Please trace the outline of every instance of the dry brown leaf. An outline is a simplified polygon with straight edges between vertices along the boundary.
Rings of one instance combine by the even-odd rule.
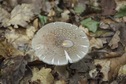
[[[15,28],[18,28],[18,24],[19,25],[23,27],[25,27],[28,23],[26,22],[31,22],[29,21],[33,18],[34,14],[34,6],[31,4],[21,4],[23,5],[18,5],[12,10],[10,19],[8,23],[7,22],[7,26],[14,25]]]
[[[112,58],[108,59],[104,59],[100,60],[102,59],[96,60],[95,61],[96,66],[97,65],[101,65],[102,68],[101,71],[103,74],[104,75],[103,80],[106,81],[110,80],[114,78],[118,75],[119,68],[123,65],[126,64],[126,53],[125,53],[120,57]]]
[[[60,78],[65,80],[66,79],[69,77],[69,74],[67,70],[66,69],[67,66],[55,66],[55,71],[58,73],[59,77]]]
[[[110,70],[110,61],[108,60],[95,60],[95,65],[96,65],[100,64],[102,67],[101,71],[104,75],[103,81],[108,81],[109,79],[108,78],[108,74]]]
[[[103,47],[103,42],[100,38],[96,38],[92,37],[92,39],[90,41],[90,48],[94,48],[92,47],[97,48],[98,48],[98,49]]]
[[[34,34],[36,30],[37,29],[32,26],[28,26],[28,28],[24,29],[19,28],[21,29],[16,29],[10,28],[10,30],[6,30],[5,35],[6,38],[9,44],[11,44],[16,50],[22,52],[20,54],[23,55],[29,54],[31,56],[32,60],[33,60],[37,59],[33,56],[35,56],[34,53],[33,49],[31,47],[31,40],[34,35]],[[15,55],[19,54],[20,53],[18,53]]]
[[[18,3],[18,0],[5,0],[9,6],[10,8],[14,8]]]
[[[120,26],[118,26],[120,33],[120,41],[125,48],[126,46],[126,24],[124,23],[119,23],[118,25]]]
[[[33,76],[31,80],[32,82],[37,81],[39,80],[40,82],[40,84],[53,84],[54,80],[54,78],[51,73],[51,69],[49,68],[43,68],[45,67],[41,68],[40,70],[37,68],[33,68],[33,71],[32,69]]]
[[[39,26],[39,21],[37,17],[33,22],[33,26],[38,30]]]
[[[117,7],[116,5],[116,10],[119,11],[119,9],[126,5],[126,0],[115,0]]]
[[[122,66],[121,66],[118,73],[118,76],[126,76],[126,64]]]
[[[101,4],[102,10],[103,10],[102,15],[114,15],[116,11],[115,10],[116,5],[115,0],[101,0]]]
[[[43,10],[46,9],[46,3],[45,5],[46,1],[47,0],[18,0],[18,3],[23,4],[24,3],[29,4],[33,4],[34,8],[35,8],[34,12],[36,13],[34,14],[39,14],[41,11],[42,8]]]
[[[63,80],[58,80],[57,82],[56,80],[54,84],[68,84]]]
[[[81,25],[80,24],[79,29],[83,30],[83,32],[84,32],[88,35],[90,35],[89,32],[88,28],[86,28]]]
[[[2,26],[6,26],[8,21],[9,21],[10,15],[7,11],[0,7],[0,23],[2,23]]]
[[[60,19],[63,21],[68,21],[69,19],[69,15],[67,15],[71,12],[68,10],[64,10],[63,13],[61,13],[62,18]]]
[[[5,36],[9,43],[11,43],[15,48],[21,50],[19,49],[24,47],[25,49],[25,45],[30,43],[31,40],[34,35],[34,34],[36,30],[33,26],[28,26],[28,28],[26,30],[20,29],[17,30],[17,29],[10,28],[10,30],[6,30]],[[18,33],[18,31],[19,31],[19,32]]]
[[[84,58],[77,62],[70,65],[70,68],[77,71],[78,72],[82,73],[87,72],[92,68],[94,67],[92,63],[92,57],[91,59],[90,55],[86,55],[85,58]]]
[[[16,57],[14,56],[20,55],[24,55],[24,53],[20,51],[13,47],[14,46],[6,41],[2,41],[4,42],[0,42],[0,55],[1,55],[5,58],[7,58],[11,56]]]
[[[116,32],[110,41],[108,45],[112,48],[110,49],[114,49],[118,47],[118,44],[120,40],[119,34],[120,36],[120,31],[116,31]]]
[[[100,22],[100,25],[99,25],[101,29],[109,29],[109,25],[103,22]]]
[[[25,60],[23,56],[19,56],[15,57],[4,60],[3,65],[2,63],[1,74],[0,83],[3,84],[19,84],[20,80],[23,78],[24,74],[25,74],[27,61]]]

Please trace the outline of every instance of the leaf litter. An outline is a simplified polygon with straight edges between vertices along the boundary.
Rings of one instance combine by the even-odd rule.
[[[126,41],[125,43],[126,33],[125,6],[126,0],[101,0],[100,2],[97,0],[91,0],[93,1],[85,0],[36,0],[1,0],[0,7],[0,83],[5,84],[89,84],[87,83],[94,84],[102,84],[105,82],[109,82],[111,84],[125,84],[126,74],[125,72],[126,70],[125,66],[126,62],[125,58],[126,56],[125,52],[126,50]],[[36,57],[32,48],[31,47],[31,41],[37,31],[43,26],[51,22],[55,22],[60,21],[66,22],[77,25],[81,29],[86,33],[90,41],[90,46],[89,53],[81,60],[75,63],[66,65],[65,67],[59,66],[49,65],[39,61]],[[29,63],[32,64],[33,65],[29,65]]]

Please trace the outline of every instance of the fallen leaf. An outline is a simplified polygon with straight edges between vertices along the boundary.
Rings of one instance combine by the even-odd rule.
[[[68,10],[64,10],[62,14],[61,12],[61,18],[62,16],[61,21],[68,21],[69,19],[69,15],[67,15],[71,12]]]
[[[109,25],[103,22],[100,22],[99,28],[100,27],[102,29],[109,29]]]
[[[89,34],[89,30],[81,25],[80,24],[79,29],[80,29],[84,31],[87,35],[91,35]]]
[[[98,48],[98,49],[103,47],[103,42],[100,38],[96,38],[92,37],[90,41],[90,48]]]
[[[100,31],[96,31],[95,36],[96,37],[101,37],[105,38],[106,37],[110,37],[114,35],[114,32],[113,31],[103,30],[98,30]]]
[[[84,11],[86,7],[86,6],[83,5],[83,4],[77,3],[79,4],[75,6],[74,9],[75,13],[80,14],[83,12],[84,12]]]
[[[56,80],[54,84],[68,84],[63,80],[58,80],[57,82]]]
[[[78,84],[88,84],[88,80],[86,79],[83,79],[79,80]]]
[[[110,83],[112,84],[118,84],[118,82],[117,81],[113,81],[113,82]],[[123,83],[122,82],[122,84],[123,84]]]
[[[22,51],[23,53],[27,51],[31,48],[30,44],[31,40],[33,37],[36,30],[33,26],[27,26],[29,27],[25,30],[26,29],[16,29],[10,28],[10,30],[6,30],[5,35],[6,38],[9,43],[13,45],[16,49]]]
[[[39,26],[39,21],[37,17],[33,22],[33,26],[38,30]]]
[[[120,36],[120,41],[125,48],[126,46],[126,30],[125,32],[126,28],[125,29],[126,25],[125,23],[119,23],[119,26],[118,26],[120,33],[119,38]]]
[[[115,10],[116,5],[115,0],[101,0],[101,4],[100,4],[102,8],[102,15],[114,15],[116,11]]]
[[[47,16],[39,15],[39,18],[43,26],[46,22],[47,24]]]
[[[110,60],[95,60],[95,65],[99,65],[99,63],[101,67],[102,66],[101,72],[103,73],[104,77],[103,76],[103,81],[108,81],[109,80],[108,75],[110,74],[108,74],[111,68],[110,67],[110,62],[111,64]]]
[[[31,18],[32,20],[34,15],[35,15],[34,10],[34,6],[31,4],[21,4],[23,5],[18,5],[12,10],[10,19],[7,24],[7,26],[14,25],[15,28],[18,28],[18,24],[19,25],[23,27],[25,27],[28,23],[26,22],[30,22]]]
[[[116,18],[120,18],[126,16],[126,11],[125,13],[126,9],[126,4],[124,7],[120,8],[120,9],[115,15]]]
[[[18,55],[24,55],[23,52],[20,51],[15,48],[14,47],[13,45],[9,43],[5,40],[5,41],[0,42],[0,55],[1,55],[5,58],[7,58],[11,56],[15,56],[14,57]]]
[[[66,80],[69,76],[69,74],[66,68],[68,67],[66,66],[55,66],[54,70],[56,71],[54,72],[57,72],[59,76],[60,79],[62,79]]]
[[[126,1],[124,0],[115,0],[116,4],[116,10],[119,11],[120,9],[121,8],[125,6],[126,5]]]
[[[78,72],[86,72],[90,70],[93,66],[93,64],[91,62],[92,60],[89,56],[88,54],[86,57],[78,62],[71,64],[70,68],[73,69],[74,69]]]
[[[6,10],[0,7],[0,23],[3,23],[0,25],[5,26],[6,26],[8,21],[9,21],[10,15]]]
[[[17,5],[18,5],[18,0],[5,0],[10,7],[13,8]]]
[[[33,73],[33,77],[31,79],[32,82],[37,81],[39,80],[40,82],[40,84],[52,84],[54,82],[54,78],[51,73],[51,69],[49,68],[43,68],[45,67],[41,68],[40,70],[37,68],[33,68],[32,73]]]
[[[18,0],[19,5],[20,4],[25,4],[23,3],[28,4],[32,4],[35,9],[35,11],[34,9],[35,14],[40,14],[41,10],[46,10],[47,6],[46,5],[47,0]]]
[[[83,26],[88,28],[90,32],[91,31],[95,33],[97,30],[97,28],[99,24],[99,22],[95,21],[90,18],[86,18],[88,19],[85,19],[81,21],[81,25],[83,25]]]
[[[22,79],[24,75],[26,70],[26,66],[27,62],[24,58],[24,56],[16,56],[18,57],[11,58],[4,60],[4,61],[2,65],[1,72],[0,82],[3,84],[19,84],[20,80]]]
[[[116,32],[110,41],[108,45],[112,48],[110,49],[114,49],[118,47],[118,44],[120,40],[119,34],[120,36],[120,31],[116,31]]]
[[[126,65],[124,65],[120,67],[118,74],[118,76],[126,76]]]
[[[74,73],[76,74],[72,76],[69,80],[69,84],[78,84],[78,81],[81,79],[79,74],[78,73]]]
[[[114,58],[106,59],[101,59],[97,60],[99,59],[95,60],[95,64],[98,65],[100,65],[102,67],[101,70],[101,71],[103,74],[104,75],[103,78],[104,81],[108,81],[113,79],[117,77],[119,69],[120,69],[120,67],[124,65],[125,63],[126,65],[126,54],[125,52],[122,56]]]

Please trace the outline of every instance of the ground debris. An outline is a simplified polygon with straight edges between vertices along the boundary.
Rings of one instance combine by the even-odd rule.
[[[16,56],[18,57],[9,58],[5,60],[4,61],[1,66],[1,73],[0,82],[3,84],[19,84],[20,80],[22,79],[24,75],[26,70],[26,66],[27,62],[24,58],[24,56]]]

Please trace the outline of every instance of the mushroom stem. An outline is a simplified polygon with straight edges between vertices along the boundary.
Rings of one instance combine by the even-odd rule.
[[[72,41],[70,40],[64,40],[62,44],[62,46],[68,48],[73,46],[74,45]]]

